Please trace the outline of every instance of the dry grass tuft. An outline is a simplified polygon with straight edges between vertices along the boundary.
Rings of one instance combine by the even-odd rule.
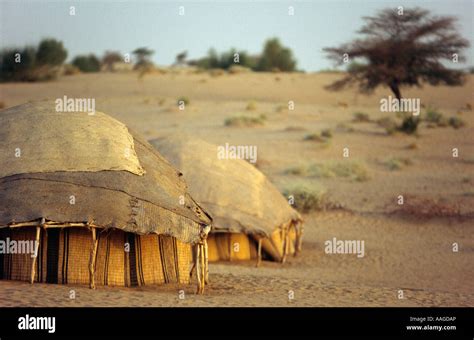
[[[299,184],[286,188],[283,192],[283,194],[293,206],[295,209],[303,213],[306,213],[312,211],[317,211],[326,210],[328,206],[327,191],[320,187],[316,187],[312,186],[311,189],[310,187]]]
[[[347,160],[343,161],[329,161],[322,163],[316,163],[308,165],[301,165],[289,168],[284,172],[288,174],[306,177],[325,178],[346,178],[352,181],[362,182],[370,179],[368,168],[364,162],[360,161],[354,161]]]
[[[261,116],[255,117],[243,116],[239,116],[228,118],[224,121],[224,125],[230,127],[250,127],[263,126],[265,122],[266,118],[266,116],[262,114]]]
[[[353,114],[353,122],[370,122],[371,120],[368,114],[366,113],[361,112],[357,112]]]
[[[412,160],[408,158],[401,158],[391,157],[393,158],[389,158],[382,162],[388,169],[392,171],[396,170],[400,170],[404,168],[413,164]]]
[[[246,110],[249,111],[255,111],[257,108],[257,106],[255,102],[253,101],[252,101],[248,103],[246,107]]]

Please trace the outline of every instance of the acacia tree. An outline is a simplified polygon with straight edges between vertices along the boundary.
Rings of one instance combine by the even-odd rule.
[[[135,49],[132,53],[136,55],[137,58],[136,67],[147,66],[149,66],[153,63],[150,61],[150,57],[154,54],[154,51],[145,47],[142,47]]]
[[[446,68],[442,61],[451,62],[455,60],[462,62],[466,59],[461,55],[461,51],[469,45],[468,41],[461,36],[456,30],[455,25],[456,18],[444,16],[432,16],[429,11],[418,8],[401,10],[384,9],[372,17],[364,17],[365,24],[358,32],[365,37],[337,47],[324,49],[328,57],[335,60],[341,65],[348,60],[362,60],[356,67],[348,68],[348,75],[326,87],[331,90],[338,90],[352,84],[357,84],[361,92],[370,93],[380,85],[387,85],[398,100],[402,99],[401,86],[420,86],[424,82],[434,85],[460,85],[464,82],[463,71]]]
[[[102,58],[102,63],[106,68],[109,72],[113,70],[113,65],[116,63],[123,61],[123,57],[122,56],[119,52],[113,51],[106,51],[103,57]]]
[[[181,65],[185,64],[185,61],[187,57],[187,51],[182,51],[184,52],[179,53],[176,57],[175,65]]]

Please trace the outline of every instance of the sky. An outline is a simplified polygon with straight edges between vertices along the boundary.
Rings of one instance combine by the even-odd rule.
[[[93,53],[101,57],[106,49],[128,53],[139,47],[145,46],[155,51],[152,60],[159,65],[169,65],[173,63],[177,54],[186,50],[190,60],[205,56],[212,46],[220,53],[233,47],[254,54],[261,52],[264,42],[271,37],[278,37],[285,46],[291,48],[298,63],[298,68],[307,71],[316,71],[333,67],[333,62],[327,59],[322,51],[323,47],[333,47],[357,38],[356,31],[363,25],[362,17],[375,14],[379,9],[417,6],[430,10],[435,15],[448,15],[458,17],[458,30],[472,45],[466,52],[467,60],[466,67],[474,65],[473,18],[473,0],[415,1],[354,0],[298,1],[152,1],[48,1],[0,0],[0,48],[29,45],[37,45],[42,38],[51,37],[62,41],[69,52],[68,61],[77,55]],[[294,16],[287,15],[289,6],[294,7]],[[75,6],[75,16],[70,16],[70,6]],[[184,6],[184,15],[180,15],[180,6]]]

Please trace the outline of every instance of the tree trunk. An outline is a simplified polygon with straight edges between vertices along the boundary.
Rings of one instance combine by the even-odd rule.
[[[398,82],[399,81],[393,80],[389,83],[389,86],[391,90],[399,102],[400,102],[401,98],[402,98]]]

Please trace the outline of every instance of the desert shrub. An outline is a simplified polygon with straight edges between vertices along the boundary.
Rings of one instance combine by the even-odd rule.
[[[453,116],[449,118],[448,123],[451,126],[456,129],[460,128],[464,126],[465,126],[465,122],[460,118],[455,116]]]
[[[321,136],[320,134],[316,133],[310,133],[312,134],[307,134],[304,138],[305,141],[325,142],[328,139],[326,138]]]
[[[255,70],[267,72],[278,70],[284,72],[290,72],[295,71],[296,67],[296,61],[294,60],[292,51],[288,48],[284,47],[280,42],[278,38],[273,38],[266,41],[264,48],[257,65]]]
[[[217,77],[221,76],[225,74],[225,71],[221,69],[212,69],[210,70],[209,71],[209,75],[212,77]]]
[[[357,112],[353,114],[353,121],[356,122],[370,122],[370,118],[368,114],[366,113],[361,112]]]
[[[400,170],[406,166],[412,165],[414,163],[408,158],[388,158],[390,159],[386,159],[383,163],[388,169],[392,171],[396,170]]]
[[[334,177],[348,178],[352,181],[365,181],[369,179],[368,170],[364,163],[357,161],[331,161],[326,163],[318,164],[313,164],[309,169],[311,174],[316,177],[325,177],[329,178]]]
[[[67,76],[72,75],[78,74],[81,72],[79,68],[74,65],[70,64],[66,64],[64,65],[63,74]]]
[[[403,119],[402,123],[398,128],[398,130],[407,134],[412,134],[416,133],[418,126],[420,122],[420,118],[409,115]]]
[[[303,140],[308,141],[323,142],[327,142],[333,135],[332,130],[328,129],[324,129],[318,134],[319,133],[314,133],[308,134],[305,136]]]
[[[436,123],[436,124],[440,122],[442,120],[443,116],[443,114],[435,109],[431,107],[429,107],[426,111],[425,115],[425,119],[427,122]]]
[[[308,167],[301,165],[297,166],[291,167],[284,171],[285,174],[301,176],[308,176]]]
[[[78,68],[81,72],[87,72],[85,73],[94,72],[99,72],[100,70],[100,62],[98,58],[92,54],[88,55],[85,55],[77,56],[73,59],[72,64]]]
[[[293,207],[299,211],[305,213],[312,211],[317,211],[324,210],[328,207],[327,192],[324,188],[314,187],[309,188],[306,186],[298,185],[288,188],[283,191],[283,195],[289,200],[293,201]]]
[[[253,111],[257,109],[257,106],[255,102],[253,101],[252,101],[248,103],[246,107],[246,110],[251,111]]]
[[[67,56],[67,50],[64,48],[63,43],[54,39],[45,39],[40,42],[37,51],[36,56],[36,60],[38,65],[46,65],[57,66],[62,64],[65,60]]]
[[[252,69],[248,67],[237,65],[231,65],[228,70],[229,74],[235,74],[248,73],[252,71]]]
[[[57,66],[45,65],[41,65],[33,68],[28,72],[29,77],[28,81],[49,81],[57,78],[60,73],[61,69],[61,68]]]
[[[297,132],[306,131],[306,128],[301,126],[287,126],[284,130],[284,131],[289,132]]]
[[[381,118],[376,121],[377,125],[385,129],[385,130],[389,135],[395,133],[397,130],[397,123],[393,118],[389,117],[383,117],[385,118]]]
[[[356,130],[353,127],[348,124],[344,123],[338,123],[336,127],[336,131],[341,132],[353,132]]]
[[[307,177],[326,178],[346,178],[352,181],[360,181],[358,182],[366,181],[370,178],[368,170],[364,162],[358,161],[351,161],[347,160],[345,161],[330,161],[322,163],[315,163],[308,165],[302,165],[285,170],[285,173],[295,175]]]
[[[190,104],[190,101],[187,97],[183,96],[182,96],[177,99],[177,104],[178,106],[184,104],[186,106]]]
[[[266,116],[262,114],[261,116],[255,117],[243,116],[239,116],[228,118],[224,121],[224,125],[230,127],[251,127],[260,126],[264,125],[265,119],[266,121]]]
[[[280,113],[288,110],[288,106],[286,105],[279,105],[275,108],[275,112],[276,112]]]
[[[325,138],[332,138],[333,135],[332,130],[328,129],[325,129],[321,131],[321,136]]]

